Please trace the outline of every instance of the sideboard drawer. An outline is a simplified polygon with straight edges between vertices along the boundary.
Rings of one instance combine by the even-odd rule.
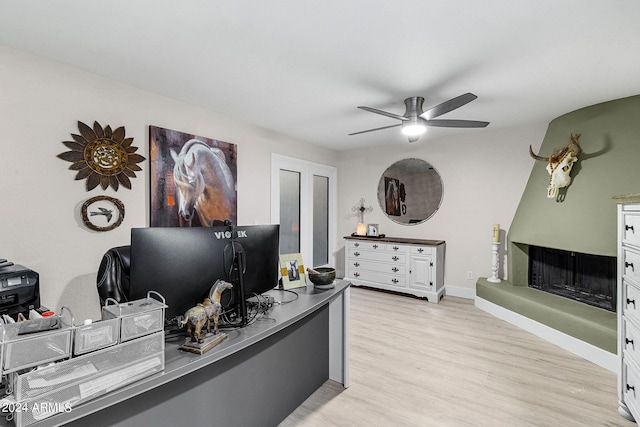
[[[617,309],[622,310],[622,314],[627,317],[630,317],[637,321],[640,325],[640,290],[635,286],[627,281],[623,279],[622,282],[623,285],[621,306]],[[639,344],[640,347],[640,341]]]
[[[640,252],[627,248],[623,248],[623,258],[621,261],[621,267],[623,270],[623,277],[631,280],[640,285]]]
[[[382,263],[373,261],[361,260],[354,259],[349,262],[348,267],[351,272],[356,271],[360,271],[365,270],[389,274],[406,275],[406,267],[404,264],[392,263]]]
[[[367,251],[356,249],[349,249],[348,254],[349,259],[361,259],[402,264],[406,263],[406,254],[387,252],[381,252]]]
[[[376,251],[385,251],[386,247],[384,243],[372,241],[348,241],[348,248],[351,249],[369,250]]]
[[[406,288],[406,277],[378,273],[364,270],[366,271],[356,271],[352,273],[353,277],[359,280],[366,281],[370,281],[389,286],[401,288]]]
[[[635,363],[640,363],[640,328],[633,322],[623,317],[622,334],[622,348],[624,352],[634,359]]]
[[[434,253],[435,249],[434,247],[428,246],[411,246],[410,249],[410,253],[413,255],[431,255]]]
[[[624,402],[632,411],[632,413],[636,413],[640,408],[640,368],[635,364],[631,358],[627,358],[627,353],[624,353],[624,361],[622,371],[621,391]]]
[[[407,253],[407,246],[398,244],[390,243],[386,245],[386,249],[388,252],[401,253]]]
[[[640,214],[632,214],[626,213],[623,218],[624,224],[621,225],[622,239],[623,243],[640,247]]]

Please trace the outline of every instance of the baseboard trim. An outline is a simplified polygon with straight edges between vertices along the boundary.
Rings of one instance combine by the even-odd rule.
[[[491,302],[476,296],[473,301],[476,307],[496,317],[506,321],[551,343],[619,375],[620,366],[617,355],[609,352],[552,328],[495,304]]]
[[[469,299],[475,299],[476,291],[472,288],[456,287],[445,285],[445,295],[464,298]]]

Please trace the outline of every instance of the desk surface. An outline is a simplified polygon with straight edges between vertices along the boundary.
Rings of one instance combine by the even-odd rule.
[[[230,336],[204,355],[199,355],[182,351],[178,348],[184,343],[184,337],[165,340],[165,368],[163,372],[143,379],[78,406],[68,413],[58,414],[33,425],[40,426],[57,426],[81,418],[184,376],[230,356],[284,329],[326,305],[341,295],[350,284],[346,281],[336,281],[336,288],[328,290],[318,290],[311,286],[293,289],[299,297],[291,303],[279,304],[247,327],[223,330]],[[267,293],[273,295],[276,301],[289,301],[295,298],[294,293],[277,290],[272,290]],[[7,425],[4,418],[0,425]]]

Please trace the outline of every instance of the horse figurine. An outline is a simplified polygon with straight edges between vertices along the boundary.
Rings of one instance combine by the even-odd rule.
[[[217,280],[212,287],[209,293],[209,297],[206,297],[203,302],[194,307],[190,308],[185,314],[180,326],[187,325],[187,333],[191,338],[191,342],[204,343],[204,338],[202,334],[202,328],[207,324],[207,333],[210,333],[210,321],[214,320],[214,335],[218,334],[219,330],[218,325],[219,317],[222,312],[222,306],[220,302],[222,292],[233,287],[230,283],[222,280]]]
[[[185,143],[178,155],[172,148],[171,155],[175,163],[173,176],[176,187],[180,226],[190,227],[193,219],[195,210],[202,226],[209,227],[213,225],[215,220],[222,221],[227,220],[236,221],[236,195],[235,185],[232,173],[226,162],[225,154],[218,148],[211,147],[203,142],[196,139],[191,139]]]
[[[216,303],[220,303],[221,295],[225,290],[234,288],[232,287],[234,286],[230,283],[220,279],[218,279],[214,284],[210,290],[209,295],[210,300]]]

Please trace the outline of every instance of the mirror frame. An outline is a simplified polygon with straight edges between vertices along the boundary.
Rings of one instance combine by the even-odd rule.
[[[432,217],[440,208],[444,195],[444,189],[441,176],[433,166],[424,160],[416,158],[407,158],[396,161],[384,171],[379,181],[377,194],[380,207],[385,215],[394,222],[403,225],[417,225],[423,223]],[[416,209],[412,213],[405,202],[405,197],[419,190],[424,190],[426,187],[434,189],[433,194],[424,191],[417,196],[423,198],[429,197],[435,200],[428,201],[421,211],[417,211],[418,215],[416,219]],[[393,195],[387,197],[387,188],[392,188]],[[421,176],[413,177],[417,173],[421,173]],[[414,219],[410,219],[409,215],[413,214]],[[388,213],[391,209],[394,213]]]

